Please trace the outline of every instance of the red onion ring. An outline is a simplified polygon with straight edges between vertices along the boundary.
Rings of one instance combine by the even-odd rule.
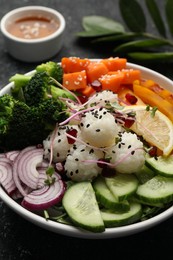
[[[19,154],[14,161],[13,170],[13,176],[17,187],[24,197],[26,194],[22,187],[21,182],[22,182],[32,189],[37,189],[37,186],[39,178],[39,173],[37,170],[37,166],[38,168],[41,164],[43,160],[43,149],[41,148],[37,148],[33,146],[25,148],[19,153]]]
[[[43,210],[48,208],[60,202],[64,194],[65,190],[66,187],[64,183],[61,179],[60,175],[56,173],[54,173],[53,177],[55,177],[55,181],[53,184],[49,185],[45,185],[41,188],[33,191],[25,196],[21,204],[23,204],[21,205],[29,210]]]
[[[10,160],[10,159],[3,157],[1,157],[0,164],[0,182],[2,186],[10,196],[16,189],[16,187],[15,183],[13,179],[12,164]]]
[[[12,161],[14,161],[17,156],[18,155],[20,151],[16,150],[12,151],[10,151],[5,153],[6,158],[8,158]]]

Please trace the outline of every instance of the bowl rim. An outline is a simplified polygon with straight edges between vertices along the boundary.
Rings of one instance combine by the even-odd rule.
[[[24,208],[20,205],[7,194],[0,185],[0,197],[4,203],[21,216],[25,219],[34,224],[49,231],[63,235],[79,238],[88,239],[106,239],[122,237],[129,236],[149,229],[165,221],[173,215],[173,206],[172,206],[155,216],[149,219],[139,222],[124,226],[111,228],[106,228],[105,232],[99,233],[94,233],[83,230],[77,227],[72,226],[61,223],[55,222],[52,220],[45,220],[45,218]],[[127,68],[137,69],[141,69],[142,77],[145,79],[151,79],[156,81],[160,85],[165,87],[166,89],[173,90],[173,81],[160,73],[146,67],[132,63],[127,62]],[[13,86],[12,82],[3,87],[0,91],[0,96],[6,93],[8,93]],[[25,74],[28,75],[34,75],[35,69]],[[95,61],[101,60],[99,59],[89,59]]]
[[[35,5],[37,6],[30,6],[20,7],[12,10],[5,14],[1,19],[0,24],[0,28],[3,35],[9,39],[15,41],[15,42],[31,44],[35,43],[39,43],[48,41],[57,37],[61,35],[65,29],[66,25],[66,22],[64,16],[58,11],[52,8],[48,8],[50,7]],[[52,15],[56,16],[59,21],[60,24],[57,30],[53,33],[47,36],[41,38],[33,39],[25,39],[17,37],[13,35],[7,31],[5,26],[8,20],[9,22],[10,18],[10,17],[16,14],[28,11],[33,11],[41,11],[48,12],[46,13]]]

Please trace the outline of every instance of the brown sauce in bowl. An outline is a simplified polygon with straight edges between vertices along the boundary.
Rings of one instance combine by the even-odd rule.
[[[9,25],[8,30],[9,33],[19,38],[28,39],[36,39],[46,37],[54,33],[59,27],[59,23],[57,20],[51,19],[45,17],[39,16],[32,16],[30,17],[25,17],[17,20]]]

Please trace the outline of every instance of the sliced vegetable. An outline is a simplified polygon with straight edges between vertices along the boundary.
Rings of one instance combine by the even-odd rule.
[[[94,191],[90,182],[81,182],[73,185],[67,189],[67,190],[62,200],[62,203],[69,216],[74,223],[75,224],[80,227],[93,232],[103,232],[105,229],[104,225],[96,199]]]
[[[73,90],[74,91],[78,89],[86,88],[87,86],[87,79],[86,72],[87,71],[83,70],[79,72],[67,73],[63,74],[63,86],[69,90]]]
[[[140,80],[141,78],[141,74],[140,70],[130,69],[125,69],[121,71],[124,73],[124,77],[122,83],[123,84],[134,84],[132,83],[136,80]]]
[[[117,200],[122,201],[126,199],[132,195],[133,194],[134,194],[137,189],[138,185],[138,181],[136,177],[134,175],[130,174],[118,174],[118,173],[113,177],[105,178],[105,180],[106,184],[113,194],[117,199]]]
[[[124,74],[120,71],[116,72],[115,72],[111,74],[107,73],[107,74],[99,78],[99,82],[100,81],[102,86],[102,90],[109,90],[115,92],[113,93],[117,93],[124,78]]]
[[[16,190],[16,186],[14,180],[13,181],[13,176],[12,163],[10,159],[4,157],[0,157],[0,183],[9,195],[10,195]]]
[[[54,205],[59,203],[62,199],[63,196],[65,192],[65,187],[64,183],[61,179],[60,175],[59,175],[56,173],[53,174],[54,182],[50,185],[45,185],[40,188],[41,189],[34,190],[28,194],[24,197],[22,202],[22,206],[30,210],[43,210],[48,208]],[[43,179],[47,180],[46,179],[46,173],[45,176]]]
[[[170,103],[173,105],[173,93],[168,90],[163,88],[152,80],[146,80],[148,81],[141,82],[141,85],[148,88],[157,94],[161,97],[165,99]]]
[[[61,63],[64,73],[67,73],[78,72],[86,69],[88,65],[89,65],[91,61],[88,59],[83,59],[76,57],[64,57],[61,59]]]
[[[43,161],[43,150],[42,148],[38,148],[38,150],[35,146],[31,146],[31,147],[24,148],[19,154],[15,160],[14,162],[13,169],[13,175],[15,183],[20,192],[23,193],[22,183],[23,183],[32,189],[37,189],[37,187],[39,179],[39,173],[37,169],[37,167],[41,166],[41,165]]]
[[[149,155],[147,156],[146,157],[146,165],[158,174],[159,174],[166,177],[173,177],[173,155],[171,155],[167,157],[162,156],[154,157],[150,157]]]
[[[104,75],[108,73],[109,70],[108,69],[104,63],[100,62],[94,62],[90,63],[87,67],[86,71],[87,75],[87,79],[89,83],[91,83],[100,78]]]
[[[147,203],[168,203],[173,200],[173,178],[169,178],[162,176],[157,175],[148,181],[143,184],[139,185],[137,190],[136,193],[137,198],[138,198]]]
[[[151,90],[142,86],[137,82],[134,82],[133,86],[133,90],[135,94],[141,98],[145,104],[148,104],[152,106],[152,107],[156,107],[163,113],[170,118],[171,121],[173,121],[173,105],[172,105],[166,100],[161,97],[157,94]]]
[[[115,197],[106,184],[105,179],[102,177],[100,176],[94,181],[93,186],[93,187],[95,191],[97,200],[100,204],[106,208],[111,209],[117,210],[121,212],[122,211],[128,211],[130,207],[128,201],[126,200],[119,202],[119,200]]]
[[[110,228],[111,227],[115,227],[127,225],[131,224],[139,220],[141,220],[140,219],[142,215],[142,208],[141,204],[136,202],[132,202],[131,204],[130,202],[130,207],[129,211],[125,212],[118,212],[106,209],[101,209],[101,215],[103,219],[105,226],[106,227]]]
[[[83,95],[87,97],[90,97],[93,93],[94,95],[95,91],[93,87],[91,86],[86,86],[85,88],[79,89],[79,92]]]
[[[109,71],[114,71],[121,70],[126,68],[127,59],[123,58],[119,58],[118,57],[114,58],[102,59],[101,62],[105,64]]]

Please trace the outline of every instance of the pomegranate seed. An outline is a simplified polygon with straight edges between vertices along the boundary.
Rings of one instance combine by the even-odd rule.
[[[96,80],[92,82],[91,85],[92,86],[94,90],[98,92],[102,90],[102,86],[100,81]]]
[[[75,129],[71,129],[67,131],[67,134],[71,135],[72,137],[76,137],[77,135],[77,130]],[[69,144],[73,144],[75,141],[76,140],[70,137],[68,135],[67,138]]]
[[[125,96],[127,100],[130,104],[136,104],[137,100],[137,98],[133,95],[129,93],[128,92]]]
[[[152,157],[158,156],[157,155],[157,147],[153,146],[149,151],[149,155]]]
[[[124,127],[130,128],[134,123],[135,121],[135,119],[131,118],[128,118],[124,119]]]
[[[82,104],[83,104],[88,101],[88,98],[85,96],[78,96],[78,98]]]

